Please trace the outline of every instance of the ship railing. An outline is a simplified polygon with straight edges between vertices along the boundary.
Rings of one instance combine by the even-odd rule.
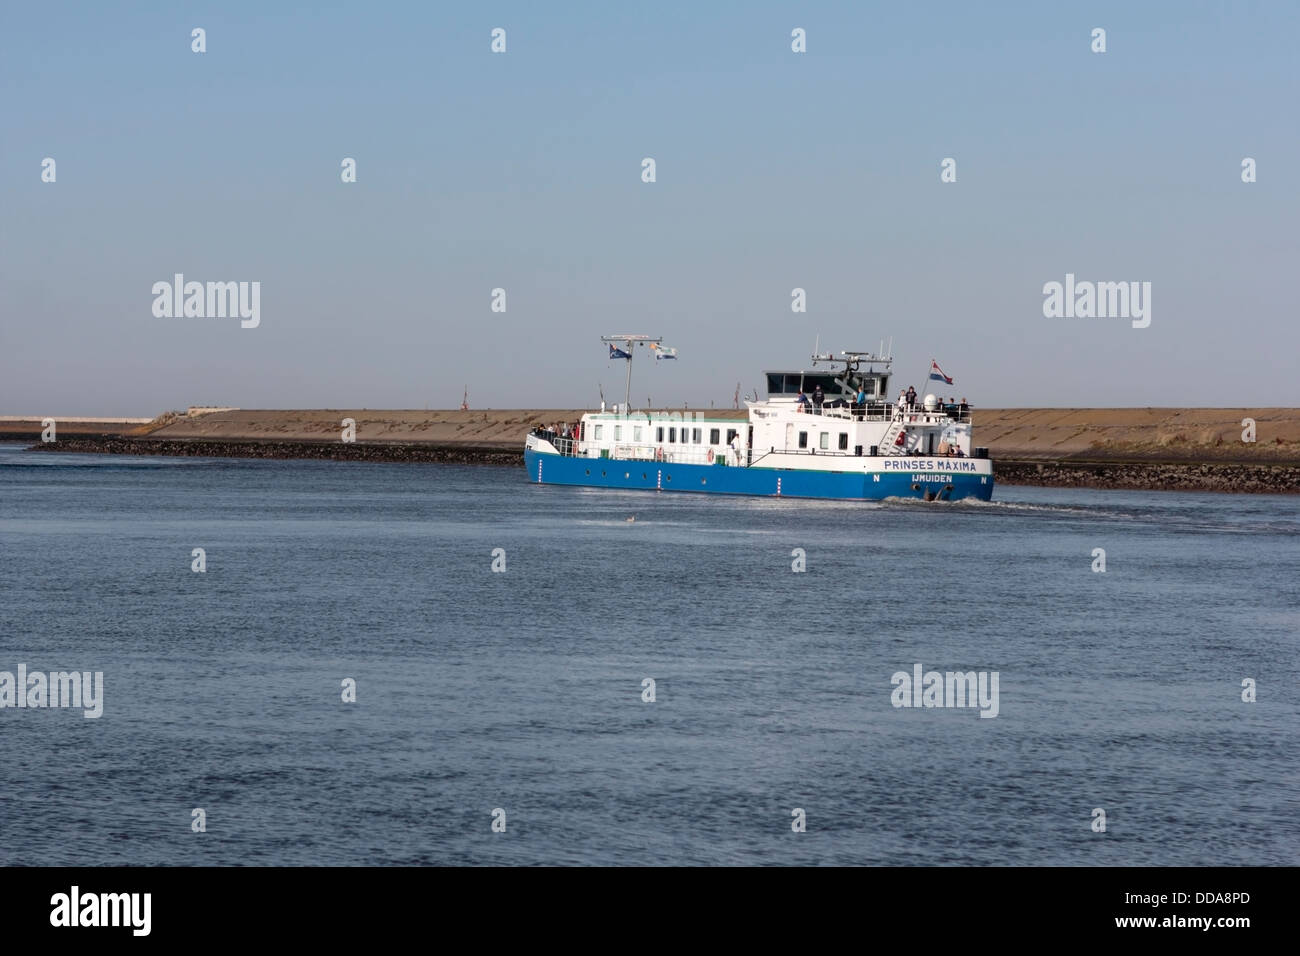
[[[539,439],[549,442],[561,456],[573,456],[577,454],[579,443],[571,437],[563,437],[551,430],[536,430],[532,433]]]
[[[802,412],[809,415],[844,420],[877,422],[892,421],[901,414],[911,423],[969,423],[971,419],[969,404],[940,405],[932,411],[926,411],[920,404],[901,406],[895,403],[884,403],[868,402],[864,407],[854,403],[818,406],[811,404],[801,407]]]
[[[963,411],[956,407],[949,411],[942,408],[928,411],[918,406],[902,411],[901,417],[905,425],[922,424],[938,425],[957,424],[969,424],[972,420],[969,408]]]
[[[865,447],[863,454],[859,455],[853,450],[796,448],[792,449],[777,449],[773,448],[754,457],[751,465],[771,455],[781,455],[804,456],[819,458],[827,457],[848,458],[867,457]]]
[[[888,421],[894,410],[894,406],[877,402],[869,402],[864,405],[853,403],[824,404],[819,406],[810,403],[800,407],[802,412],[810,415],[852,421]]]
[[[807,456],[814,459],[831,458],[854,458],[869,457],[865,448],[862,456],[851,450],[776,449],[770,449],[769,451],[756,454],[750,462],[750,466],[757,465],[765,459],[772,456]],[[973,457],[967,454],[951,455],[937,451],[927,452],[918,449],[908,450],[897,448],[890,450],[880,447],[877,454],[884,457],[895,456],[943,458],[947,457],[963,459]]]

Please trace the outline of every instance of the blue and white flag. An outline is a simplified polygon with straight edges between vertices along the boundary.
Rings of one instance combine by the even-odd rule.
[[[633,356],[629,353],[617,348],[612,344],[608,345],[610,350],[609,359],[623,359],[630,360]]]
[[[656,360],[667,359],[677,359],[677,352],[676,348],[666,347],[653,342],[650,346],[655,355]]]

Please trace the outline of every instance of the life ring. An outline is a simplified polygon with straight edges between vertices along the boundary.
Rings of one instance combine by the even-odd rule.
[[[714,460],[715,455],[714,451],[711,447],[707,452],[706,459],[708,464],[712,464]]]
[[[904,445],[906,440],[906,431],[900,431],[894,443],[896,446],[900,447]]]

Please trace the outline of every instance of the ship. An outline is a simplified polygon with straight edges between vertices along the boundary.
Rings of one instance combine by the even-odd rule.
[[[973,445],[972,406],[932,394],[889,397],[894,357],[883,345],[878,351],[813,352],[811,369],[765,372],[766,398],[745,399],[745,412],[634,411],[625,403],[583,414],[579,423],[535,425],[525,438],[524,462],[530,482],[628,490],[847,500],[916,499],[926,501],[991,500],[994,484],[993,463],[986,448]],[[657,338],[627,335],[604,337],[614,357],[627,359],[629,396],[634,347],[659,342]],[[932,359],[927,381],[951,382]]]

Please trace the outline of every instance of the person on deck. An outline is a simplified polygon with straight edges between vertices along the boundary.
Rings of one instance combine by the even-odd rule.
[[[816,414],[821,414],[822,408],[824,401],[824,394],[820,385],[816,385],[813,395],[813,404]]]
[[[808,398],[801,389],[797,396],[797,406],[799,411],[806,411],[809,404]]]
[[[906,403],[909,408],[913,408],[916,406],[917,394],[914,386],[909,386],[906,392]]]

